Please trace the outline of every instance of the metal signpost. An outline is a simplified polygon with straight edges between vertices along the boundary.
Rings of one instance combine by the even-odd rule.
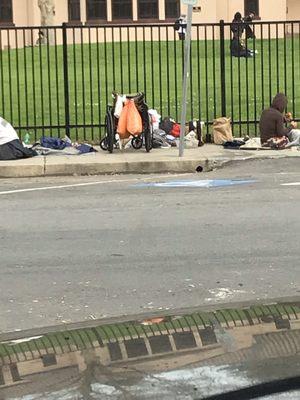
[[[198,0],[181,0],[183,4],[188,5],[187,22],[187,28],[185,42],[184,68],[183,82],[182,87],[182,106],[181,123],[180,140],[179,153],[179,157],[183,157],[184,151],[185,124],[186,124],[187,101],[187,97],[188,81],[190,73],[190,60],[191,38],[192,17],[193,11],[193,6],[196,5]]]

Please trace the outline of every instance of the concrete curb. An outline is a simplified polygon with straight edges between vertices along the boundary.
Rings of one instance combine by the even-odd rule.
[[[0,178],[25,178],[34,177],[67,176],[108,175],[121,174],[131,174],[138,173],[142,174],[169,173],[194,173],[198,167],[202,168],[203,172],[208,172],[221,167],[228,162],[233,161],[232,159],[198,159],[194,160],[159,161],[141,161],[106,163],[60,163],[48,165],[46,161],[38,165],[34,164],[18,165],[0,165]]]
[[[203,312],[212,312],[216,310],[223,310],[235,308],[248,308],[252,306],[258,306],[270,304],[275,304],[279,303],[283,304],[290,303],[299,303],[300,299],[299,296],[284,296],[286,297],[281,297],[262,300],[248,300],[235,302],[217,303],[203,305],[199,305],[191,307],[184,307],[179,309],[169,310],[168,312],[162,311],[144,312],[127,315],[113,316],[95,320],[82,321],[62,323],[55,325],[51,325],[18,331],[0,332],[0,343],[4,342],[45,335],[51,333],[64,332],[68,330],[82,329],[96,327],[100,325],[107,325],[148,319],[165,316],[165,315],[174,316],[192,314],[200,311]]]
[[[191,173],[195,172],[198,166],[202,166],[203,171],[207,172],[212,170],[224,162],[219,163],[214,160],[201,159],[199,160],[189,160],[167,161],[143,161],[121,162],[110,164],[96,164],[98,163],[80,164],[54,165],[46,166],[44,176],[55,176],[60,175],[64,176],[69,175],[92,175],[115,174],[128,174],[139,173],[143,174],[156,173]],[[0,177],[1,175],[1,168],[0,170]]]
[[[254,160],[286,158],[287,157],[291,158],[300,157],[300,152],[292,152],[286,153],[275,151],[258,152],[242,151],[233,152],[233,151],[224,152],[224,150],[204,157],[203,151],[199,152],[189,153],[186,158],[180,159],[176,157],[174,152],[168,154],[156,153],[149,159],[147,155],[140,153],[135,158],[134,154],[126,154],[103,155],[99,153],[95,156],[78,156],[81,158],[73,158],[76,156],[58,156],[38,157],[31,159],[2,162],[0,162],[0,178],[19,178],[61,176],[73,176],[127,174],[140,173],[140,174],[171,173],[194,173],[198,167],[201,167],[203,172],[208,172],[230,163]]]
[[[15,165],[1,165],[0,163],[0,178],[18,178],[41,177],[45,175],[45,171],[44,164],[39,165],[35,164]]]

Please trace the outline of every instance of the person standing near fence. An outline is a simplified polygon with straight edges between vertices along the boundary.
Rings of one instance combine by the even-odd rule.
[[[253,33],[250,27],[246,24],[245,23],[240,12],[237,12],[235,15],[230,28],[233,36],[231,40],[230,46],[231,56],[234,57],[243,57],[245,58],[254,56],[254,52],[246,47],[242,38],[245,31],[249,33],[248,27],[251,31],[253,35]]]
[[[233,35],[233,39],[236,39],[241,40],[243,33],[245,29],[245,26],[242,19],[242,14],[239,12],[238,11],[235,15],[230,28]]]
[[[252,28],[250,25],[250,24],[253,20],[255,16],[255,13],[252,12],[248,14],[250,15],[245,16],[244,21],[245,23],[245,27],[246,39],[256,39],[256,37]]]
[[[185,40],[187,27],[187,22],[186,15],[182,15],[175,21],[174,28],[176,32],[177,30],[179,37],[180,40]]]

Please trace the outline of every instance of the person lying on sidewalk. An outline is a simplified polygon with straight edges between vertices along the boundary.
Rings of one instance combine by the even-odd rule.
[[[271,107],[263,111],[261,116],[259,128],[260,128],[260,135],[262,147],[270,147],[280,149],[284,148],[288,143],[288,134],[298,126],[294,121],[291,121],[290,127],[286,128],[285,126],[286,122],[288,122],[284,115],[284,112],[287,106],[288,102],[287,97],[282,93],[278,93],[273,100]]]
[[[29,158],[39,155],[35,151],[27,148],[23,146],[22,142],[21,142],[17,133],[14,129],[11,124],[10,124],[4,119],[0,117],[0,160],[12,160],[25,158]]]

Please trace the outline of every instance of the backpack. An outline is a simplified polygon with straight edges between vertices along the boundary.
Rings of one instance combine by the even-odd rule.
[[[159,128],[164,131],[167,133],[165,134],[171,134],[172,128],[173,130],[174,123],[171,119],[170,117],[165,117],[161,123],[160,122]]]

